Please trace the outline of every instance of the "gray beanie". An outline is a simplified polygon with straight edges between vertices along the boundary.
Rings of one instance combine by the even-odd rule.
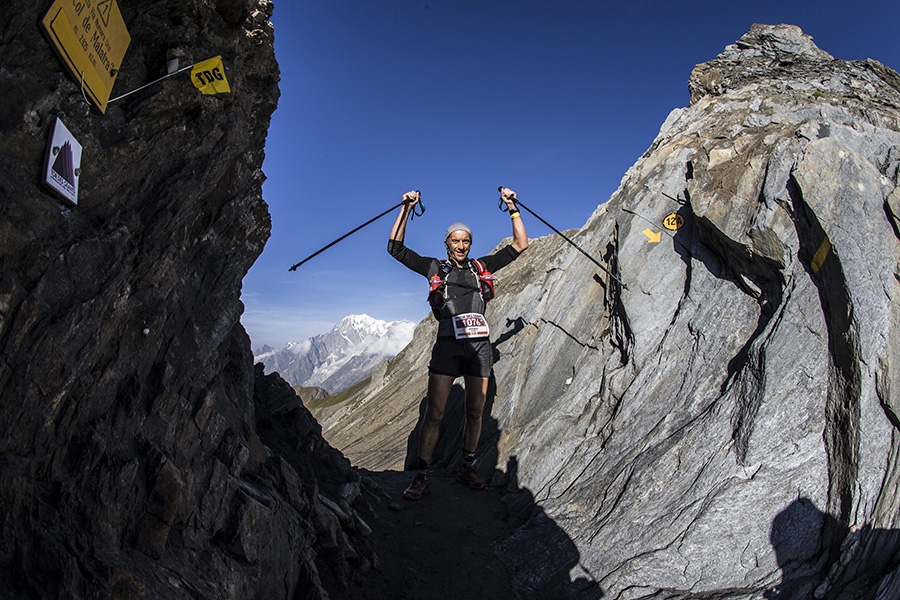
[[[454,231],[464,231],[468,233],[471,239],[472,235],[472,232],[469,226],[461,222],[456,222],[450,225],[446,231],[444,241],[446,242]]]

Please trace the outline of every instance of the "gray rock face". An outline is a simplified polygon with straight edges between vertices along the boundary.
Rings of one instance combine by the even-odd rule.
[[[184,73],[110,105],[104,115],[84,102],[79,85],[66,74],[38,25],[50,3],[8,0],[0,14],[0,306],[0,596],[8,598],[323,598],[373,562],[359,514],[359,477],[342,456],[324,443],[318,426],[281,378],[254,371],[249,340],[240,325],[240,282],[270,233],[270,217],[261,196],[263,150],[269,119],[278,99],[278,70],[272,48],[271,2],[255,0],[119,2],[132,39],[114,93],[135,89],[165,73],[167,56],[181,55],[183,65],[222,54],[232,93],[203,97]],[[78,206],[68,209],[37,183],[49,129],[58,115],[84,147]]]
[[[603,258],[624,287],[558,238],[536,240],[526,254],[499,274],[498,296],[488,308],[497,351],[491,412],[479,452],[503,474],[516,464],[515,478],[578,548],[579,576],[597,582],[587,593],[618,600],[642,598],[895,598],[898,587],[898,454],[900,258],[900,75],[874,61],[836,61],[794,26],[757,26],[716,59],[696,67],[690,80],[691,106],[672,111],[649,150],[628,170],[615,194],[572,236],[588,253]],[[411,345],[357,401],[323,419],[328,439],[358,465],[376,469],[403,466],[408,448],[398,443],[412,432],[425,391],[427,353],[434,327],[426,321]],[[553,552],[543,556],[538,578],[531,563],[543,529],[538,521],[498,545],[498,551],[518,569],[521,594],[541,594],[540,581],[555,577]],[[452,416],[442,438],[443,460],[452,460],[462,422]],[[377,413],[377,426],[364,426]]]

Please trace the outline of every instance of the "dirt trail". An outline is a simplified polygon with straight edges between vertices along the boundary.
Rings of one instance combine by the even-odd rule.
[[[380,498],[372,500],[377,516],[369,524],[372,529],[371,539],[378,556],[377,567],[348,590],[347,600],[464,600],[486,598],[494,600],[511,600],[519,598],[512,586],[509,569],[493,551],[493,543],[505,537],[524,522],[508,509],[509,499],[516,494],[504,494],[497,486],[476,492],[456,482],[455,474],[443,469],[437,469],[431,473],[431,490],[420,500],[413,502],[402,500],[402,494],[415,474],[411,472],[381,472],[359,471],[370,488],[374,489]]]

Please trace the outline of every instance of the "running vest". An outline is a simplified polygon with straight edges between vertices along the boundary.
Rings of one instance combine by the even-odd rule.
[[[486,303],[494,297],[494,278],[482,262],[476,259],[468,259],[469,273],[465,275],[466,280],[460,281],[456,278],[450,282],[453,286],[471,290],[471,293],[457,294],[451,297],[449,293],[448,277],[454,270],[453,264],[449,260],[435,261],[437,265],[436,272],[430,275],[428,301],[436,318],[440,319],[471,312],[483,314]]]

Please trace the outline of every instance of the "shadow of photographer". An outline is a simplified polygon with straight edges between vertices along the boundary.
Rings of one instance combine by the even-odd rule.
[[[770,600],[786,600],[856,598],[892,599],[900,597],[900,530],[874,529],[867,525],[852,529],[832,516],[821,511],[808,498],[797,498],[774,518],[770,532],[770,538],[782,576],[782,582],[764,591],[764,597]]]

